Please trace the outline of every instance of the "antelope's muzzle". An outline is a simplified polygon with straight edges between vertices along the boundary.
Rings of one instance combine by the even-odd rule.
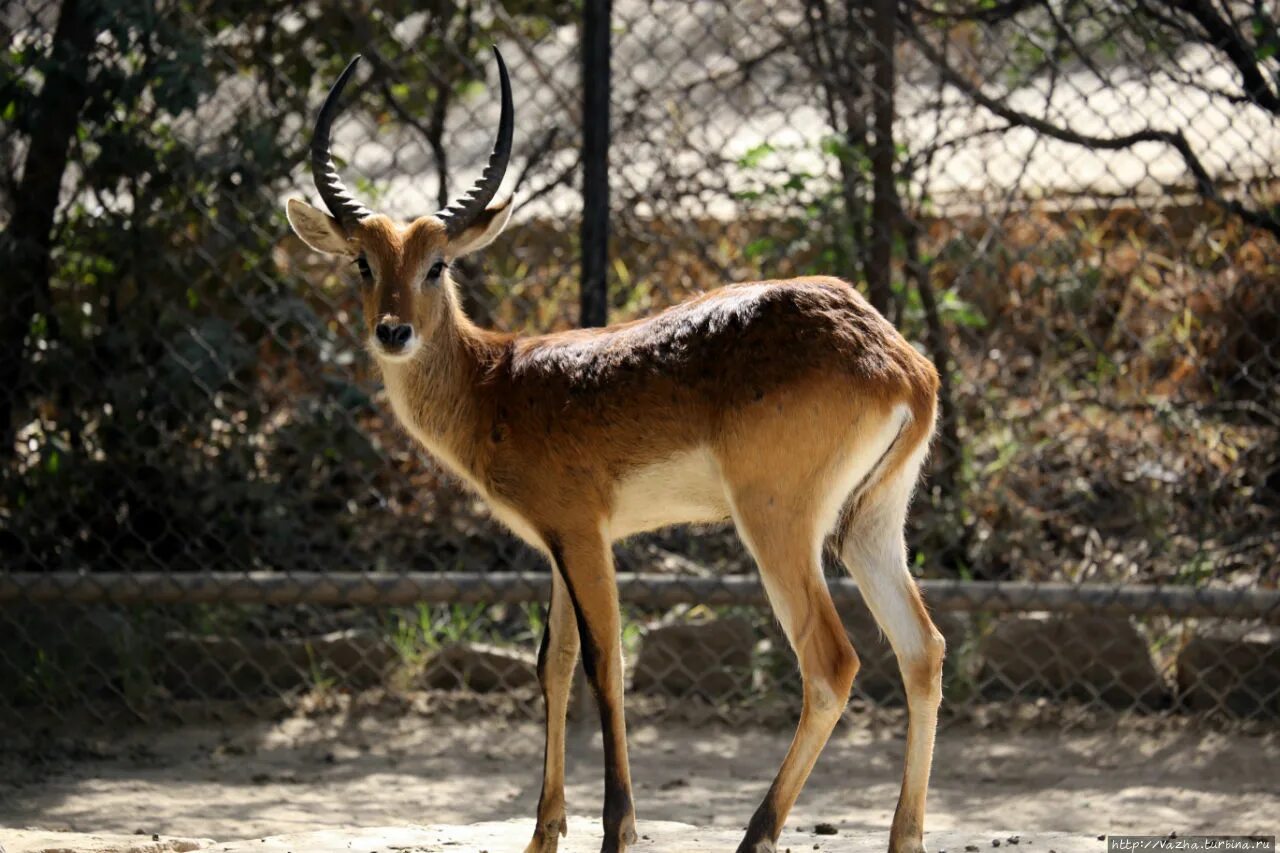
[[[387,355],[401,355],[405,353],[414,337],[414,331],[411,324],[399,322],[396,318],[388,317],[376,324],[374,332],[375,338],[382,352]]]

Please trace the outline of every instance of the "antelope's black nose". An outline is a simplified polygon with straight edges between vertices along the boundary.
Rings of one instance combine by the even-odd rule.
[[[409,324],[379,322],[375,328],[375,336],[381,345],[389,351],[397,351],[403,348],[410,340],[413,334],[413,327]]]

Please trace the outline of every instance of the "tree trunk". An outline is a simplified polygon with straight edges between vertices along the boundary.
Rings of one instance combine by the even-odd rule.
[[[959,429],[960,414],[955,399],[953,379],[956,362],[951,351],[930,276],[929,264],[921,256],[919,245],[921,233],[918,223],[907,216],[906,211],[899,208],[894,217],[903,227],[907,270],[915,282],[923,310],[927,333],[926,343],[939,374],[939,432],[935,480],[940,491],[943,516],[955,530],[950,541],[963,561],[971,551],[972,532],[964,517],[965,492],[961,474],[963,451]],[[991,579],[984,570],[975,567],[973,577],[979,580]]]
[[[6,271],[0,282],[4,305],[0,312],[0,461],[13,457],[16,419],[25,406],[25,341],[36,310],[49,310],[53,227],[68,161],[68,150],[79,123],[79,116],[89,94],[87,53],[94,43],[96,11],[94,0],[66,0],[59,13],[47,75],[26,124],[32,129],[19,185],[14,196],[11,221],[0,243],[0,268]]]
[[[437,202],[439,209],[444,209],[450,202],[448,182],[448,158],[443,139],[450,92],[447,84],[442,84],[437,87],[437,97],[433,105],[432,110],[428,141],[435,159],[438,177]]]
[[[874,0],[873,43],[872,55],[874,64],[871,92],[873,115],[874,139],[870,153],[874,191],[872,215],[870,256],[866,274],[870,301],[878,310],[896,321],[890,309],[893,301],[891,282],[893,248],[899,207],[895,181],[895,152],[893,132],[897,14],[897,0]]]

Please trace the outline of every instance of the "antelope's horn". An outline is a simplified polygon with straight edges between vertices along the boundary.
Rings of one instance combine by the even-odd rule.
[[[372,212],[355,199],[346,188],[333,161],[330,149],[331,128],[338,109],[338,102],[345,87],[352,76],[361,57],[357,54],[347,66],[329,92],[319,112],[314,128],[311,145],[311,158],[314,181],[320,195],[331,213],[345,229],[351,223],[372,215]]]
[[[510,157],[514,125],[514,113],[509,75],[500,51],[495,45],[493,49],[498,65],[501,89],[501,110],[498,134],[485,169],[472,187],[435,215],[445,224],[446,232],[450,238],[455,237],[471,225],[494,197],[504,177]]]

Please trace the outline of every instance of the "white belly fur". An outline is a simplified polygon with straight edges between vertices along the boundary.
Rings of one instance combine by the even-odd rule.
[[[607,536],[615,540],[637,533],[677,524],[719,521],[729,517],[730,510],[719,468],[712,454],[705,447],[680,453],[633,471],[620,482],[615,490],[613,511],[607,525]]]

